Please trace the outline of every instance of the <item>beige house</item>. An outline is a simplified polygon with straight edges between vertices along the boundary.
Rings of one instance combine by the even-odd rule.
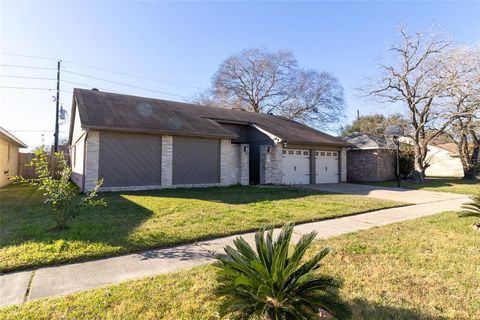
[[[428,147],[427,158],[430,165],[425,171],[426,177],[463,177],[463,167],[455,145],[453,144],[440,144],[438,145],[429,145]]]
[[[11,182],[9,178],[18,174],[18,158],[19,148],[27,148],[27,146],[17,138],[7,131],[0,126],[0,188],[6,186]]]

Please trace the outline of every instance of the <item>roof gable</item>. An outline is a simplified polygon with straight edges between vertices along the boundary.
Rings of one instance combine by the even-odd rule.
[[[0,137],[6,140],[10,143],[15,145],[21,148],[27,148],[28,146],[12,134],[8,131],[1,127],[0,128]]]

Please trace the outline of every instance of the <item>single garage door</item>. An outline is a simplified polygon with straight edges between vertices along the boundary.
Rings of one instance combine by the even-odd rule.
[[[310,154],[309,150],[291,149],[283,149],[282,152],[282,157],[283,175],[282,182],[285,184],[310,184]]]
[[[137,186],[161,185],[161,136],[136,134],[132,134],[109,132],[100,132],[99,165],[99,177],[104,179],[103,186],[108,187]]]
[[[173,137],[173,164],[172,181],[174,185],[187,184],[197,184],[220,183],[220,141],[217,139],[206,139],[183,137]]]
[[[316,152],[316,183],[339,183],[339,169],[338,152],[334,151],[324,151],[320,150]]]

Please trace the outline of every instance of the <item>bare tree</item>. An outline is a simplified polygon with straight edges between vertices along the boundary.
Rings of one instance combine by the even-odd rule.
[[[337,80],[330,74],[313,70],[303,70],[299,68],[296,60],[290,51],[270,52],[264,49],[255,48],[242,51],[226,59],[220,66],[213,79],[213,89],[194,98],[196,102],[210,105],[243,110],[254,112],[281,115],[290,119],[316,126],[323,125],[337,121],[343,116],[344,102],[343,89]]]
[[[367,90],[369,96],[373,96],[384,102],[396,103],[400,102],[405,104],[408,108],[412,130],[409,134],[412,139],[415,153],[413,179],[417,181],[423,181],[425,176],[426,160],[429,142],[443,133],[445,129],[452,120],[444,117],[435,110],[438,102],[442,99],[445,92],[446,80],[438,76],[442,66],[440,62],[441,56],[449,46],[449,42],[437,36],[425,36],[417,33],[411,37],[402,27],[400,33],[403,43],[391,47],[389,51],[393,53],[394,63],[380,65],[381,73],[379,81],[373,82]]]
[[[453,119],[445,132],[456,145],[462,163],[465,179],[476,179],[478,171],[478,164],[480,145],[480,47],[469,47],[463,46],[448,50],[444,57],[444,66],[442,76],[449,81],[448,93],[445,102],[444,114]]]
[[[291,119],[316,127],[332,123],[337,122],[343,114],[344,104],[344,94],[343,89],[337,80],[329,73],[312,70],[301,70],[295,78],[293,84],[292,90],[289,94],[292,98],[288,100],[280,107],[279,114]]]

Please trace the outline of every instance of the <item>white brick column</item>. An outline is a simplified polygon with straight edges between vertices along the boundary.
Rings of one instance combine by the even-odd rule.
[[[342,149],[340,152],[340,182],[347,182],[347,148],[342,148]]]
[[[249,185],[250,180],[249,179],[249,145],[247,144],[242,144],[240,145],[239,164],[239,179],[238,183],[242,185]]]
[[[233,170],[234,158],[236,154],[234,148],[235,146],[231,144],[231,139],[221,139],[220,144],[220,184],[224,186],[231,185],[238,182],[234,181],[237,180],[235,174],[237,170]]]
[[[260,145],[260,184],[282,184],[282,173],[283,175],[282,165],[283,161],[282,156],[282,147],[279,143],[275,145]]]
[[[162,187],[172,187],[173,158],[173,136],[162,136],[161,165],[161,183]]]
[[[99,178],[99,143],[100,131],[88,131],[85,146],[85,175],[84,192],[88,192],[92,191],[95,187],[96,182]]]

